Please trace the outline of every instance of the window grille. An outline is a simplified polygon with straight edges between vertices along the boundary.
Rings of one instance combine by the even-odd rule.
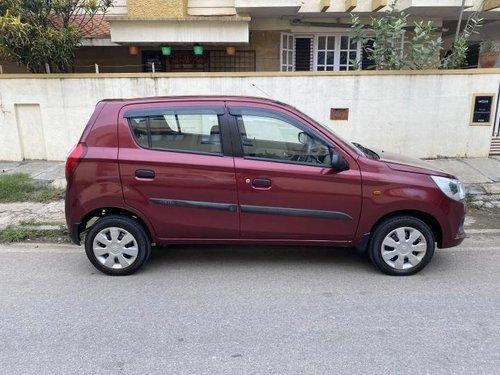
[[[233,72],[256,71],[256,58],[255,51],[251,50],[237,50],[234,56],[228,56],[225,50],[213,50],[209,52],[209,71],[216,72]]]

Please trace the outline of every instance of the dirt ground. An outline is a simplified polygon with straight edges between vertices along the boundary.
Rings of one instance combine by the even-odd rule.
[[[483,229],[500,229],[500,210],[496,209],[495,210],[475,209],[468,209],[465,224],[465,229]]]

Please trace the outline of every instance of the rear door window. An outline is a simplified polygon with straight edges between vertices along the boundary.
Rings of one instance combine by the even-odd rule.
[[[183,107],[178,109],[172,108],[165,109],[157,108],[150,110],[130,110],[125,113],[133,135],[138,145],[142,147],[157,150],[217,154],[223,153],[220,130],[220,118],[223,113],[223,108],[211,108]]]

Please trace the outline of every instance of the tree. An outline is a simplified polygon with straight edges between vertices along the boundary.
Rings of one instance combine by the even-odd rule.
[[[372,68],[379,70],[424,69],[435,67],[438,63],[436,57],[441,48],[442,42],[441,37],[433,38],[432,35],[436,30],[430,21],[426,22],[422,21],[414,24],[413,36],[409,39],[405,33],[410,27],[408,23],[408,14],[396,11],[397,0],[393,0],[389,5],[383,17],[373,18],[368,26],[361,24],[359,16],[352,16],[352,25],[355,35],[355,40],[360,41],[366,46],[364,50],[368,60],[373,62]]]
[[[54,72],[68,72],[73,64],[76,48],[80,45],[84,29],[100,18],[100,23],[108,10],[112,6],[113,0],[0,0],[0,56],[26,66],[27,70],[36,73],[45,72],[47,66]]]
[[[481,26],[482,19],[477,16],[470,17],[464,29],[457,39],[454,40],[450,52],[441,62],[442,67],[446,69],[458,69],[463,67],[467,65],[468,42],[471,36],[475,33],[477,33],[477,29]]]
[[[483,19],[479,17],[479,12],[477,11],[471,14],[468,19],[462,32],[460,32],[465,6],[465,1],[462,0],[460,15],[457,25],[455,36],[450,53],[441,61],[441,66],[446,69],[456,69],[464,67],[467,63],[468,42],[473,34],[477,34],[479,29],[481,28]],[[483,4],[481,4],[482,9]]]
[[[352,16],[352,26],[355,36],[355,40],[360,42],[365,46],[364,50],[367,60],[372,62],[371,68],[379,70],[418,69],[445,68],[458,68],[463,66],[466,61],[467,43],[473,33],[477,32],[482,20],[475,14],[470,17],[463,32],[453,44],[450,54],[442,60],[439,59],[439,52],[441,51],[443,42],[440,36],[436,36],[437,30],[430,21],[415,22],[412,26],[408,24],[408,15],[396,10],[397,0],[392,0],[383,16],[379,18],[372,18],[369,25],[362,24],[358,16]],[[407,34],[409,30],[413,32]]]

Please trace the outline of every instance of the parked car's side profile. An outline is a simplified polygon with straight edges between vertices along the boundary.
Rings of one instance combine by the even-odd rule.
[[[267,99],[242,97],[165,97],[122,100],[107,100],[99,102],[82,135],[67,161],[66,217],[71,239],[78,244],[85,232],[85,250],[90,261],[100,270],[111,275],[131,274],[141,267],[148,258],[152,244],[200,243],[295,244],[353,247],[368,254],[373,263],[382,271],[391,275],[411,275],[423,269],[431,259],[436,245],[441,248],[456,246],[466,237],[463,228],[465,212],[463,187],[456,178],[421,161],[370,149],[344,140],[293,107]]]

